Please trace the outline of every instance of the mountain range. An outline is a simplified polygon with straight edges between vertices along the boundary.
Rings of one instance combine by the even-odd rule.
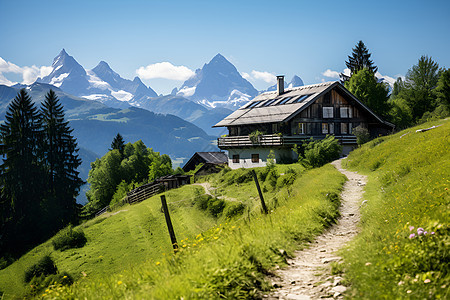
[[[111,107],[120,108],[125,108],[131,106],[138,106],[131,101],[135,98],[140,98],[145,96],[152,97],[157,97],[156,92],[143,84],[139,77],[135,77],[133,81],[125,79],[111,69],[107,62],[101,61],[93,70],[86,70],[71,56],[63,49],[53,61],[52,68],[52,72],[44,78],[38,78],[38,82],[49,84],[57,87],[69,94],[91,100],[99,101]]]
[[[110,107],[124,109],[132,106],[142,108],[159,114],[173,114],[196,125],[209,134],[219,136],[223,130],[210,127],[241,106],[245,104],[259,93],[250,82],[243,78],[234,65],[229,62],[224,56],[218,54],[201,68],[196,70],[195,75],[184,82],[180,89],[175,88],[170,95],[158,96],[152,88],[146,86],[137,76],[132,80],[124,79],[109,66],[107,62],[102,61],[94,68],[90,70],[85,69],[63,49],[53,61],[51,73],[43,78],[38,78],[38,82],[54,85],[69,94],[86,99],[98,101]],[[295,75],[290,85],[295,86],[303,85],[302,79]]]

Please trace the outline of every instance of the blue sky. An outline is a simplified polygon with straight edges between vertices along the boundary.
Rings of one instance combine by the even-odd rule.
[[[289,79],[296,73],[308,84],[333,80],[330,76],[344,70],[347,57],[357,42],[362,39],[370,51],[373,59],[381,74],[393,78],[405,74],[410,67],[415,64],[421,55],[429,55],[443,67],[450,67],[450,1],[242,1],[152,1],[76,0],[40,1],[0,0],[0,81],[30,81],[40,74],[45,74],[53,59],[63,48],[88,70],[94,67],[103,59],[124,78],[133,79],[141,68],[140,77],[158,93],[169,93],[172,88],[181,85],[184,79],[219,52],[226,57],[259,89],[268,88],[274,75],[283,74]]]

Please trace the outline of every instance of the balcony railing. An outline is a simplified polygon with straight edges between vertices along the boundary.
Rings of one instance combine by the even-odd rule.
[[[290,136],[268,135],[263,135],[256,138],[258,139],[253,141],[247,136],[238,136],[224,137],[218,138],[218,146],[223,149],[230,148],[250,147],[283,146],[292,146],[296,144],[300,144],[305,141],[310,139],[311,137],[315,140],[323,139],[326,136],[316,136],[304,135]],[[341,145],[356,144],[356,136],[352,135],[341,135],[339,136],[334,136],[340,141]]]

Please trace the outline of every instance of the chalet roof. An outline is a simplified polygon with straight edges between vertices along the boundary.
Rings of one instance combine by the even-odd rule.
[[[218,164],[226,163],[228,162],[228,158],[226,154],[223,152],[196,152],[200,157],[204,159],[205,163],[209,163]]]
[[[228,158],[226,154],[223,152],[196,152],[183,167],[183,170],[187,171],[195,169],[195,165],[200,164],[198,163],[220,164],[224,164],[228,162]]]
[[[212,127],[220,127],[264,123],[274,123],[285,122],[292,118],[315,101],[322,95],[334,88],[338,88],[349,96],[378,120],[381,122],[393,127],[393,125],[382,120],[376,115],[366,106],[362,103],[341,84],[337,81],[323,83],[286,89],[284,93],[280,95],[276,91],[263,93],[257,96],[251,101],[231,114]]]

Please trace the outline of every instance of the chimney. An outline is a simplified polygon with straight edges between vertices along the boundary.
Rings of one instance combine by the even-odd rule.
[[[278,95],[280,95],[284,93],[284,75],[278,75],[277,78],[277,91]]]

